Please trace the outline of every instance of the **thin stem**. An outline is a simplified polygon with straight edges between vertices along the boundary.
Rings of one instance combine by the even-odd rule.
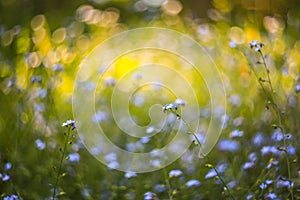
[[[66,149],[68,142],[69,136],[71,132],[72,127],[70,126],[68,126],[68,129],[66,137],[64,142],[64,146],[62,150],[62,155],[60,161],[58,170],[56,179],[53,190],[53,194],[52,199],[54,200],[56,195],[56,190],[58,186],[60,175],[61,177],[61,171],[64,158],[65,160]]]
[[[207,158],[208,162],[209,162],[216,173],[218,178],[219,178],[225,189],[228,193],[230,197],[230,198],[234,200],[235,199],[231,193],[231,192],[227,185],[216,168],[213,164],[212,166],[210,159],[208,155],[203,155],[201,151],[201,153],[202,155]],[[192,134],[196,140],[200,147],[200,152],[201,150],[201,143],[199,139],[196,135],[194,131],[193,131],[191,127],[182,116],[178,114],[175,110],[171,110],[171,112],[177,116],[177,118],[181,119],[182,122],[186,125],[188,129],[188,133]]]
[[[271,92],[273,93],[274,92],[270,77],[270,71],[267,65],[263,54],[261,50],[257,51],[259,52],[263,60],[263,62],[267,75],[268,81],[270,88]]]
[[[286,137],[286,131],[283,124],[280,110],[277,104],[276,104],[273,96],[274,92],[273,86],[270,77],[270,71],[263,54],[261,50],[258,51],[263,61],[263,64],[267,74],[267,78],[268,80],[266,81],[269,85],[271,92],[269,96],[271,105],[272,105],[277,117],[278,125],[279,129],[280,128],[283,135],[283,141],[285,157],[286,162],[287,166],[288,179],[291,180],[291,174],[290,163],[287,150]],[[292,183],[289,191],[293,200],[294,199],[293,190],[293,186]],[[267,93],[260,80],[259,83],[265,94],[267,94]],[[252,69],[254,72],[256,77],[258,76],[253,68]]]
[[[166,184],[168,191],[169,200],[173,200],[172,188],[171,187],[168,177],[167,173],[165,168],[163,168],[163,170],[165,178]]]

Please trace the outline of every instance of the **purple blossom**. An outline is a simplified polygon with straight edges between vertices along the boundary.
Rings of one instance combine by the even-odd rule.
[[[10,176],[6,174],[3,174],[2,177],[2,181],[5,182],[10,180]]]
[[[296,153],[296,148],[293,146],[288,146],[287,149],[287,153],[290,155],[295,155]]]
[[[215,170],[214,169],[210,169],[206,175],[205,174],[205,179],[209,179],[214,177],[218,175],[217,174]]]
[[[257,159],[257,153],[255,152],[253,152],[248,155],[248,159],[253,162],[255,162]]]
[[[169,176],[170,178],[174,177],[178,177],[182,175],[183,174],[181,170],[172,170],[169,172]]]
[[[272,200],[277,198],[277,195],[274,193],[269,193],[264,197],[267,199],[268,199]]]
[[[146,192],[144,195],[144,200],[152,200],[157,198],[157,195],[155,193],[151,192]]]
[[[77,153],[72,153],[68,155],[70,163],[71,162],[79,162],[80,160],[80,155]]]
[[[276,187],[278,188],[287,187],[285,188],[290,188],[291,184],[291,182],[287,180],[279,179],[277,182],[277,183]]]
[[[129,179],[137,176],[136,172],[126,172],[125,174],[125,178]]]
[[[159,192],[160,193],[164,192],[166,189],[165,185],[161,184],[156,184],[154,187],[155,191]]]
[[[196,187],[200,186],[200,181],[193,179],[188,181],[187,180],[186,185],[188,187]]]
[[[262,156],[269,155],[276,155],[280,154],[280,151],[274,146],[264,146],[263,148],[262,146],[261,152]]]
[[[260,146],[264,143],[265,139],[265,137],[263,133],[259,132],[260,133],[257,133],[254,137],[252,141],[255,146]]]
[[[36,147],[40,150],[44,150],[46,146],[45,142],[40,139],[36,139],[38,140],[35,140]]]
[[[13,194],[10,196],[6,196],[2,199],[5,200],[19,200],[19,197],[17,195]]]
[[[262,183],[258,186],[263,190],[267,188],[267,184],[266,183]]]
[[[226,139],[222,140],[218,143],[218,149],[221,151],[236,152],[240,149],[240,145],[239,142]]]
[[[246,162],[245,164],[244,162],[243,169],[245,170],[253,168],[255,165],[255,163],[253,162]]]
[[[4,166],[4,170],[10,170],[12,168],[12,164],[9,162],[7,162]]]
[[[277,130],[273,132],[275,133],[273,133],[271,138],[272,138],[273,141],[282,141],[284,137],[284,136],[280,129],[275,129]]]
[[[245,132],[237,130],[233,130],[230,134],[230,138],[234,138],[241,137],[245,134],[243,133]]]

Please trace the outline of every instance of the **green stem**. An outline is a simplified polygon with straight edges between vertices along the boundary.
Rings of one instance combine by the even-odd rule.
[[[61,177],[61,171],[64,158],[65,160],[66,149],[68,142],[69,136],[71,132],[72,127],[70,126],[68,126],[68,131],[65,139],[64,144],[62,151],[62,155],[60,161],[58,170],[56,179],[53,190],[53,194],[52,199],[54,200],[56,195],[56,190],[58,186],[60,175]]]
[[[216,168],[213,164],[212,166],[210,159],[208,155],[204,155],[201,153],[206,159],[207,157],[208,162],[209,162],[216,173],[218,178],[219,178],[221,182],[228,193],[230,197],[230,198],[234,200],[235,199],[231,193],[231,192],[227,185]],[[187,126],[188,130],[189,133],[193,135],[200,147],[200,152],[201,150],[201,143],[199,139],[196,135],[194,131],[192,129],[190,125],[186,122],[184,118],[175,111],[173,110],[171,110],[173,114],[175,114],[178,118],[182,120],[183,123]]]
[[[168,192],[169,200],[173,200],[172,188],[171,187],[168,177],[167,173],[165,168],[163,168],[163,170],[165,178],[167,188]]]
[[[273,86],[270,77],[270,71],[268,67],[263,54],[261,50],[258,51],[263,61],[263,64],[267,74],[267,82],[269,85],[271,91],[270,96],[270,101],[276,114],[278,123],[278,127],[280,128],[283,135],[283,141],[285,157],[286,162],[287,166],[288,179],[291,180],[291,174],[290,163],[287,150],[286,137],[286,131],[283,124],[280,110],[277,104],[276,104],[273,96],[274,92]],[[293,200],[294,198],[293,192],[293,188],[292,184],[290,188],[290,192],[292,199]],[[259,81],[260,86],[261,86],[264,91],[265,94],[267,94],[267,93],[261,82]],[[255,72],[254,69],[253,71]],[[269,95],[265,95],[267,96]]]

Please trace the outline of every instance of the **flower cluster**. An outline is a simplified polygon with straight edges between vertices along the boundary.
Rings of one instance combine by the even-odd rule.
[[[249,43],[250,47],[251,48],[255,48],[253,49],[257,52],[260,52],[262,47],[264,46],[264,44],[260,42],[257,41],[259,40],[253,40]]]
[[[76,130],[75,121],[73,120],[67,120],[66,122],[62,123],[62,126],[65,127],[71,127],[73,131],[75,128]]]

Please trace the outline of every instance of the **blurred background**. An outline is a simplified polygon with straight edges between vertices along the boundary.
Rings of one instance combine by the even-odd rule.
[[[250,40],[258,40],[265,44],[263,48],[276,93],[278,107],[284,112],[284,124],[292,139],[288,140],[289,155],[294,162],[291,167],[296,195],[300,196],[299,191],[299,134],[300,126],[299,119],[300,65],[300,3],[296,0],[183,0],[88,0],[0,0],[0,197],[8,199],[50,199],[52,193],[60,157],[59,148],[63,145],[66,129],[60,125],[72,116],[72,95],[75,76],[82,59],[98,44],[117,33],[139,27],[162,27],[172,29],[188,35],[204,46],[217,65],[222,75],[227,95],[227,113],[223,114],[224,108],[220,108],[221,117],[226,121],[219,142],[211,153],[212,163],[219,168],[224,179],[237,199],[271,199],[273,193],[283,199],[288,197],[288,187],[279,181],[285,180],[287,168],[282,155],[276,149],[282,145],[282,134],[270,126],[278,121],[275,113],[266,108],[267,101],[251,69],[252,66],[263,79],[266,75],[263,67],[257,63],[259,56],[249,45]],[[63,170],[67,175],[61,178],[58,189],[59,199],[142,199],[149,194],[152,199],[170,199],[170,192],[174,199],[215,199],[228,197],[222,185],[205,165],[208,161],[197,158],[197,150],[193,144],[182,157],[166,168],[152,173],[140,174],[120,172],[112,169],[116,161],[113,155],[108,155],[107,160],[113,160],[111,168],[101,164],[87,151],[74,131],[71,142],[67,147],[67,157],[64,161]],[[128,55],[119,59],[105,77],[98,106],[100,112],[96,113],[94,120],[110,130],[112,140],[128,151],[143,152],[159,147],[158,143],[165,144],[172,138],[172,134],[166,136],[166,130],[152,139],[142,140],[119,137],[121,132],[110,117],[108,103],[119,75],[139,64],[138,60],[150,55],[150,54]],[[200,137],[205,134],[211,114],[209,108],[209,99],[204,82],[197,73],[183,69],[177,59],[160,52],[153,60],[161,60],[167,64],[177,63],[174,67],[191,78],[193,88],[199,97],[201,109],[201,123],[196,131]],[[146,124],[149,120],[144,111],[163,96],[142,92],[139,101],[133,101],[130,110],[139,123]],[[259,186],[266,180],[274,181],[263,189]],[[181,175],[173,175],[172,170],[179,170]],[[153,132],[153,127],[149,127],[149,133]],[[162,103],[168,103],[165,98]]]

